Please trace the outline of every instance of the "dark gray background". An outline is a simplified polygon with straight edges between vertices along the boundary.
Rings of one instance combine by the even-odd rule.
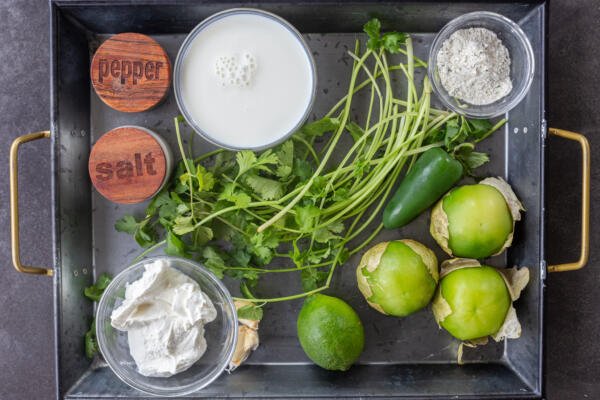
[[[600,188],[598,179],[600,139],[596,137],[600,128],[600,2],[596,0],[553,0],[550,8],[549,49],[549,96],[548,125],[583,133],[589,138],[592,147],[591,256],[588,266],[582,271],[550,275],[547,280],[546,347],[547,397],[553,399],[600,398],[600,318],[599,307],[600,253],[595,251],[595,244],[599,242],[599,233],[594,228],[600,217],[595,201],[600,199]],[[19,274],[12,268],[10,259],[8,157],[10,143],[17,135],[49,128],[49,84],[48,7],[45,0],[1,0],[0,5],[0,146],[4,168],[0,168],[0,222],[5,229],[0,229],[0,272],[0,399],[40,399],[53,398],[54,384],[52,284],[49,278]],[[550,137],[548,141],[547,198],[547,243],[548,261],[553,263],[577,259],[579,228],[580,155],[577,145]],[[50,148],[48,140],[26,145],[20,153],[21,210],[21,232],[24,263],[51,266]]]

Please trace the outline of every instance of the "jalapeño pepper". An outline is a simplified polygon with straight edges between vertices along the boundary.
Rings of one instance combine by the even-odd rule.
[[[432,205],[456,183],[463,176],[463,167],[461,163],[450,156],[447,152],[440,148],[433,148],[426,151],[421,155],[407,174],[394,195],[386,206],[383,215],[383,224],[387,229],[403,227]]]

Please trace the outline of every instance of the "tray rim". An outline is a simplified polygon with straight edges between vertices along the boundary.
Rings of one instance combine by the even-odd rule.
[[[59,44],[55,37],[57,30],[57,18],[61,8],[88,6],[125,6],[150,4],[154,6],[166,5],[170,6],[215,4],[220,1],[168,0],[48,0],[50,22],[49,27],[50,63],[50,117],[51,143],[51,187],[53,246],[53,267],[55,271],[53,278],[53,311],[55,343],[55,394],[57,399],[66,394],[69,388],[63,388],[60,379],[60,349],[61,345],[60,296],[62,274],[60,240],[60,197],[58,179],[59,141],[56,132],[58,128],[58,114],[57,110],[59,86],[58,81],[58,64]],[[474,3],[488,4],[499,3],[529,4],[543,7],[542,34],[542,53],[543,65],[541,69],[542,113],[542,137],[540,149],[540,199],[541,203],[539,240],[540,246],[540,287],[539,316],[540,338],[538,342],[540,350],[539,369],[539,389],[522,396],[528,398],[532,396],[542,398],[546,395],[545,356],[546,332],[544,323],[545,319],[545,281],[546,277],[545,244],[545,210],[546,198],[545,194],[546,142],[547,131],[546,124],[546,113],[548,76],[546,72],[548,67],[547,46],[548,40],[549,0],[506,0],[502,1],[486,0],[479,0]],[[411,2],[402,0],[349,0],[346,4],[393,4]],[[299,4],[339,4],[339,1],[329,0],[302,0],[294,3]],[[261,4],[283,4],[287,1],[275,0],[261,0]],[[441,3],[435,0],[418,0],[424,3]],[[240,3],[235,0],[225,0],[220,3]],[[256,6],[257,2],[251,2],[248,6]],[[480,398],[468,395],[464,398]],[[470,4],[474,1],[464,1]]]

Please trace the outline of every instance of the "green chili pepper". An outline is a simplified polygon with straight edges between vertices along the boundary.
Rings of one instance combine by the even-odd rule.
[[[450,156],[447,152],[440,148],[432,148],[422,154],[407,174],[394,195],[386,206],[383,215],[383,225],[389,229],[402,227],[411,221],[441,198],[463,175],[463,167],[461,163]]]

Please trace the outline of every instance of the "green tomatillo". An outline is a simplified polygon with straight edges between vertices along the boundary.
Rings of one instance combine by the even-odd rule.
[[[366,252],[359,263],[356,271],[358,287],[370,306],[384,314],[403,317],[418,311],[428,305],[435,292],[438,280],[438,264],[436,256],[429,248],[414,240],[405,239],[389,242],[379,243]]]
[[[478,184],[461,186],[450,191],[439,201],[432,211],[431,217],[430,232],[442,249],[451,256],[480,259],[499,254],[511,245],[513,236],[515,222],[520,220],[523,207],[508,183],[500,178],[486,178]]]
[[[529,281],[529,270],[525,268],[496,268],[480,264],[478,261],[470,259],[452,259],[442,263],[440,275],[440,282],[432,307],[434,316],[439,326],[445,329],[454,337],[464,342],[472,344],[485,344],[489,335],[497,341],[507,338],[518,338],[521,334],[521,327],[512,304],[516,300]]]

